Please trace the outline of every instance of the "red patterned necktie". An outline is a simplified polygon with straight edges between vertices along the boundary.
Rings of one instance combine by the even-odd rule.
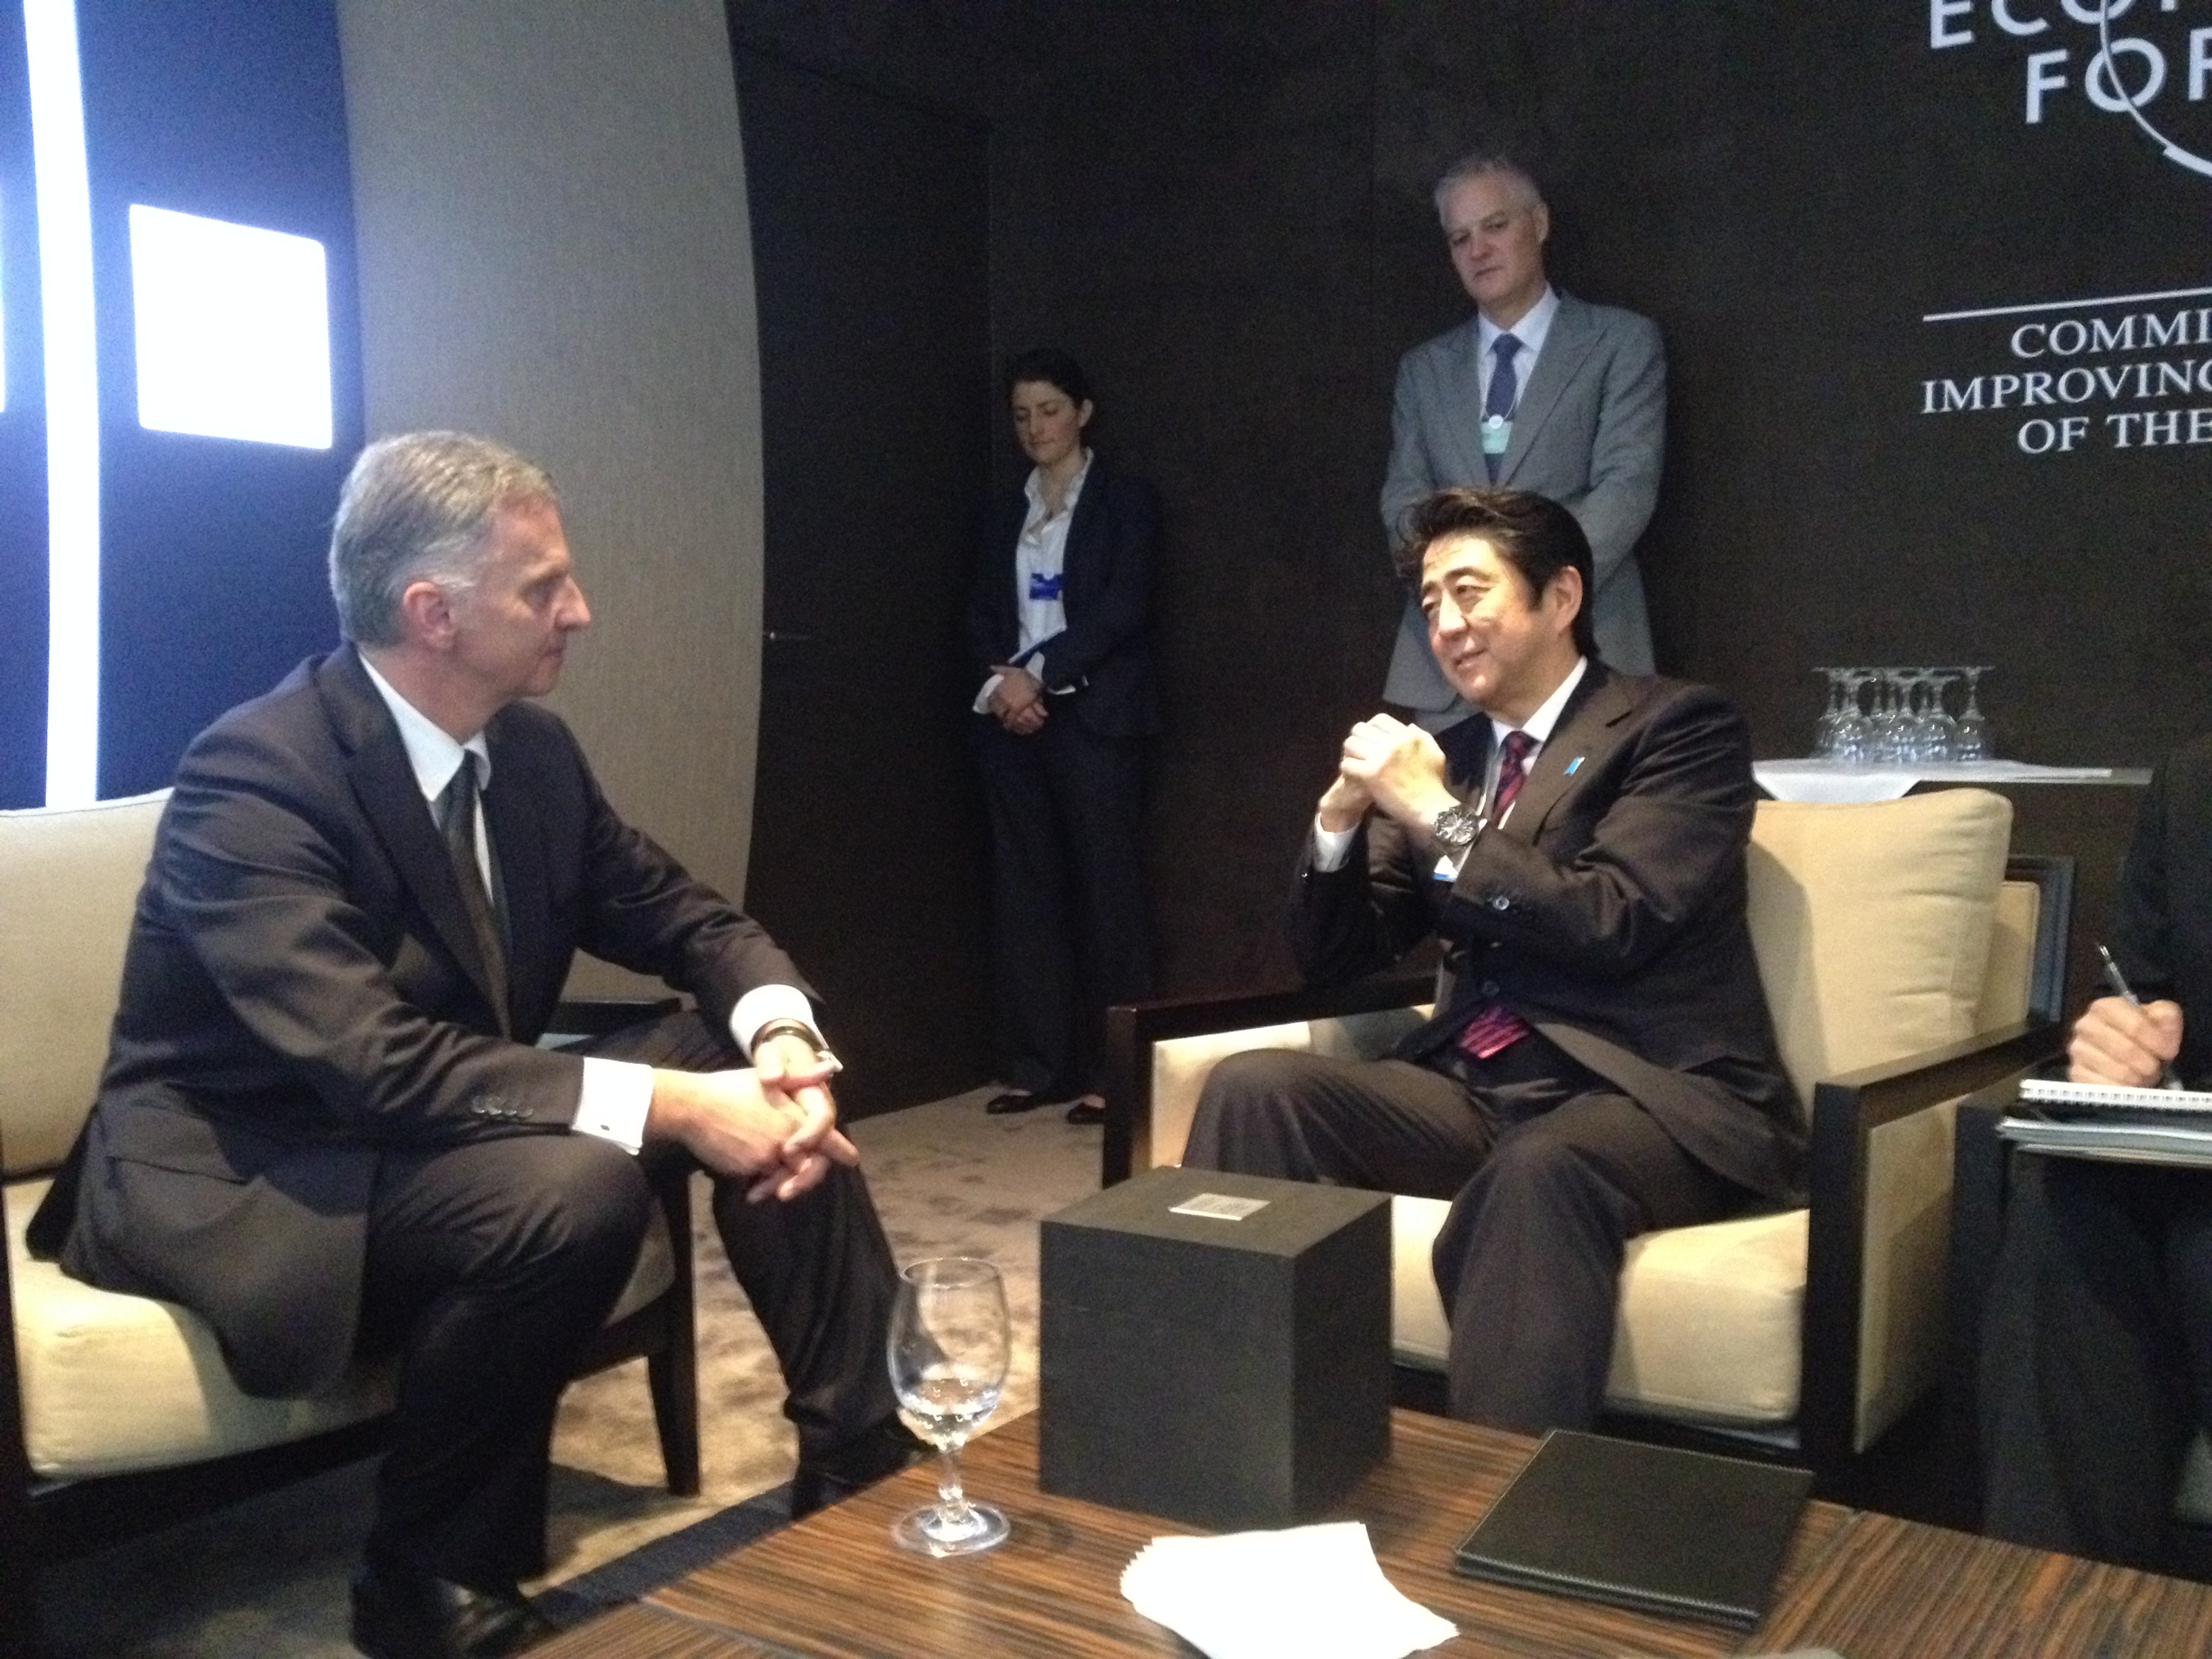
[[[1494,823],[1503,819],[1525,782],[1527,758],[1537,742],[1525,732],[1516,730],[1507,734],[1502,741],[1499,768],[1489,817]]]
[[[1528,1024],[1500,1002],[1492,1002],[1480,1008],[1455,1041],[1462,1051],[1478,1060],[1486,1060],[1504,1050],[1529,1032]],[[1506,735],[1501,745],[1499,768],[1489,817],[1493,823],[1503,818],[1525,782],[1527,757],[1536,744],[1526,732],[1516,731]]]

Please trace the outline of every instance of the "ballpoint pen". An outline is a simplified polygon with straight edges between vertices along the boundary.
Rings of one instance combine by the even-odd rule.
[[[2130,985],[2107,947],[2100,943],[2096,948],[2102,961],[2104,977],[2113,992],[2139,1011],[2143,1006]],[[2170,1062],[2161,1061],[2160,1086],[2167,1090],[2180,1090],[2185,1087]]]

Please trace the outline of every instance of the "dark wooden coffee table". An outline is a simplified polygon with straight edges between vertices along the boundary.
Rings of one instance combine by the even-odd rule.
[[[1457,1624],[1462,1634],[1432,1653],[1571,1659],[1601,1654],[1672,1659],[1829,1645],[1853,1659],[2025,1659],[2027,1655],[2199,1657],[2212,1651],[2212,1589],[1823,1504],[1810,1504],[1792,1541],[1768,1624],[1748,1638],[1717,1627],[1660,1619],[1458,1578],[1449,1568],[1454,1546],[1534,1449],[1524,1437],[1400,1411],[1390,1457],[1357,1489],[1345,1515],[1366,1522],[1381,1564],[1397,1589]],[[787,1659],[793,1653],[883,1659],[887,1656],[1188,1656],[1194,1650],[1131,1609],[1118,1591],[1122,1568],[1153,1537],[1188,1528],[1039,1492],[1033,1416],[981,1437],[963,1455],[970,1492],[1005,1508],[1015,1528],[1007,1545],[981,1557],[939,1562],[900,1553],[887,1535],[894,1516],[934,1495],[933,1472],[919,1468],[754,1544],[537,1651],[551,1659]]]

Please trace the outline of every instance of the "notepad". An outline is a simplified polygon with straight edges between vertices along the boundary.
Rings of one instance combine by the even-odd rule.
[[[1466,1576],[1631,1608],[1751,1630],[1764,1619],[1784,1553],[1812,1485],[1811,1472],[1555,1429],[1456,1551],[1455,1569]]]
[[[1998,1136],[2027,1151],[2059,1156],[2194,1168],[2212,1167],[2212,1120],[2169,1113],[2159,1118],[2100,1116],[2061,1120],[2008,1115],[1998,1121]]]
[[[2020,1085],[2019,1099],[2027,1104],[2096,1107],[2212,1115],[2212,1092],[2076,1082],[2056,1079],[2027,1079]]]

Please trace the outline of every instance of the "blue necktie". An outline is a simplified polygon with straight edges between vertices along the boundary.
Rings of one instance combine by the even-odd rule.
[[[1492,349],[1496,360],[1486,400],[1484,412],[1486,424],[1493,418],[1510,423],[1514,416],[1518,391],[1517,376],[1512,362],[1522,343],[1511,333],[1501,333],[1494,342]],[[1502,453],[1491,453],[1490,446],[1485,445],[1485,459],[1490,481],[1494,483],[1498,479],[1504,457]]]

